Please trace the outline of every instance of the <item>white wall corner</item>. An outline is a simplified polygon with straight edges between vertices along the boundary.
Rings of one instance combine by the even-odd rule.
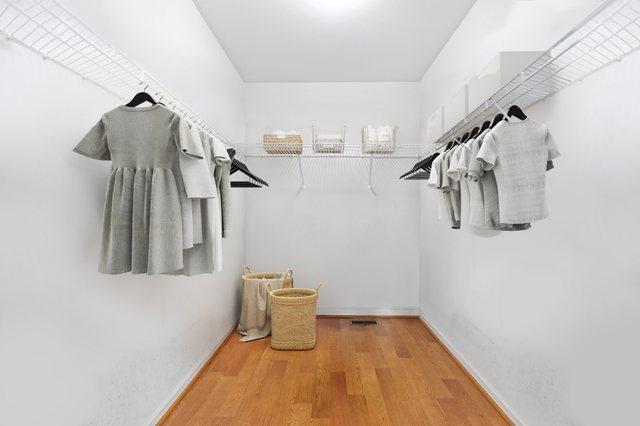
[[[424,311],[420,308],[419,312],[419,316],[422,321],[428,325],[431,330],[451,354],[463,365],[466,370],[478,383],[491,398],[503,411],[507,415],[511,421],[517,425],[524,425],[524,423],[514,412],[508,405],[504,399],[500,397],[490,384],[484,379],[477,370],[473,368],[465,358],[443,334],[438,329],[426,316]]]

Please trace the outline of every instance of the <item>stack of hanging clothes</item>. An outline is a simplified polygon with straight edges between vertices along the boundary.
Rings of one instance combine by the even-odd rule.
[[[104,206],[102,242],[98,272],[109,274],[134,273],[185,275],[211,273],[222,270],[222,239],[227,233],[229,205],[229,174],[231,162],[224,145],[220,140],[199,131],[179,115],[159,104],[147,107],[120,106],[104,114],[73,150],[92,159],[111,161],[112,165]]]
[[[527,118],[521,120],[510,116],[508,121],[500,121],[492,128],[487,128],[463,142],[458,141],[443,152],[433,157],[429,172],[428,185],[441,191],[440,217],[446,219],[455,230],[465,226],[486,230],[507,231],[517,231],[529,229],[532,222],[542,220],[548,216],[546,196],[546,172],[553,168],[553,160],[560,155],[553,138],[546,125]]]

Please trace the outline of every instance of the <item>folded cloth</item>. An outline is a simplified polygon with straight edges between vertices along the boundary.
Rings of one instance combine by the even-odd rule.
[[[285,274],[277,273],[251,274],[249,269],[245,266],[245,271],[250,273],[243,276],[243,289],[241,314],[237,329],[238,333],[242,335],[240,342],[245,342],[262,338],[268,336],[271,332],[271,326],[270,309],[268,301],[269,295],[268,286],[273,290],[283,288],[289,288],[293,287],[292,269]]]

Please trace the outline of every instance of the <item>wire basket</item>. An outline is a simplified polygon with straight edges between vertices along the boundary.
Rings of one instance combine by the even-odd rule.
[[[390,154],[394,152],[396,148],[396,139],[398,128],[397,126],[373,126],[367,125],[362,128],[362,148],[364,154]]]
[[[331,153],[340,154],[344,153],[346,134],[346,126],[343,125],[339,133],[319,132],[316,126],[312,126],[313,151],[317,153]]]

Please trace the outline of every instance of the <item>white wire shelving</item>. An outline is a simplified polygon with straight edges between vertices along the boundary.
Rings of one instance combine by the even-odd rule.
[[[610,64],[617,61],[640,47],[640,0],[607,0],[511,81],[502,87],[482,104],[444,134],[427,149],[426,155],[431,154],[450,141],[498,114],[503,113],[512,105],[517,105],[524,109],[538,102]]]
[[[5,39],[23,46],[37,53],[45,60],[53,62],[125,101],[129,100],[135,92],[145,91],[207,133],[218,138],[226,144],[238,148],[235,143],[196,114],[194,110],[176,97],[162,84],[125,55],[115,49],[97,35],[69,10],[54,0],[0,0],[0,33]]]
[[[317,182],[322,182],[326,183],[337,176],[345,180],[365,179],[367,188],[375,195],[377,195],[374,185],[375,176],[397,179],[397,175],[404,167],[420,158],[422,148],[420,144],[397,144],[392,152],[386,153],[365,153],[361,144],[345,144],[341,153],[315,152],[312,144],[303,144],[302,153],[287,149],[289,145],[285,144],[278,149],[278,154],[267,153],[262,144],[244,144],[242,148],[246,158],[260,158],[278,161],[281,168],[295,171],[299,181],[298,194],[307,187],[310,178]],[[341,165],[331,168],[329,164],[335,164],[334,160],[341,160]]]

